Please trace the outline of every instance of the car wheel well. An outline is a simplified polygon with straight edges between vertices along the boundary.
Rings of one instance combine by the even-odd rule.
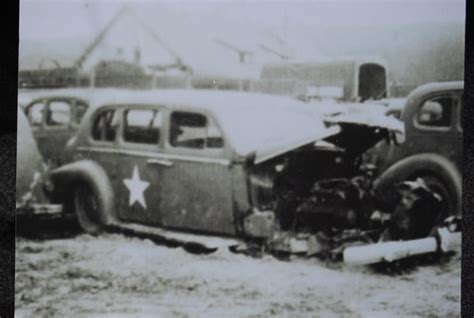
[[[73,202],[75,190],[82,185],[86,185],[92,188],[99,198],[101,206],[101,220],[104,225],[112,225],[116,220],[114,205],[114,192],[108,175],[102,166],[96,162],[91,160],[83,160],[68,164],[59,168],[52,172],[52,178],[59,193],[60,193],[71,202]]]
[[[450,204],[453,210],[450,214],[456,214],[460,212],[461,192],[461,188],[462,178],[459,172],[453,163],[446,158],[436,154],[428,153],[424,153],[411,156],[401,160],[394,164],[384,171],[381,175],[374,183],[374,193],[380,197],[382,204],[386,203],[389,207],[393,207],[395,196],[390,194],[390,189],[393,189],[393,185],[404,180],[412,180],[418,177],[431,177],[436,179],[446,190],[449,194]]]

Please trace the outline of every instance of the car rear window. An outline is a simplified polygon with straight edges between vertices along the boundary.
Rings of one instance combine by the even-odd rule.
[[[172,112],[171,117],[170,134],[169,141],[172,146],[177,147],[198,149],[211,148],[223,148],[223,140],[222,133],[212,120],[209,120],[206,116],[197,113],[183,112]]]
[[[124,128],[123,137],[125,141],[129,142],[147,144],[157,144],[160,139],[160,135],[162,124],[162,113],[156,110],[145,110],[134,109],[125,111],[124,116]]]

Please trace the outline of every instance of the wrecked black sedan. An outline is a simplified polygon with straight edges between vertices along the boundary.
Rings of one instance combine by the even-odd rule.
[[[369,241],[377,241],[384,232],[383,218],[373,218],[378,213],[377,200],[371,197],[373,167],[362,164],[361,154],[383,138],[392,139],[394,133],[403,133],[402,124],[393,118],[362,115],[356,117],[338,116],[323,120],[321,115],[307,104],[285,98],[254,94],[208,91],[169,91],[121,92],[95,101],[96,105],[85,116],[78,133],[67,145],[69,163],[51,172],[55,195],[74,211],[82,228],[89,233],[96,234],[109,227],[148,233],[176,241],[202,244],[208,247],[218,244],[235,245],[244,242],[268,247],[272,250],[298,251],[294,244],[300,237],[306,244],[324,235],[334,244],[336,235],[363,228]],[[379,225],[373,232],[374,223]]]

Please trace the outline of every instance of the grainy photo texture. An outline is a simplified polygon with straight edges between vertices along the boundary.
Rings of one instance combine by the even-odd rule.
[[[465,2],[460,0],[322,1],[152,1],[22,0],[20,4],[16,210],[17,225],[15,287],[15,317],[460,317],[462,157],[463,141]]]

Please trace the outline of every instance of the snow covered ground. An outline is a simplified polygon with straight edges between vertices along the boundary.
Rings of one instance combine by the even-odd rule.
[[[15,297],[16,317],[270,317],[460,317],[460,289],[461,257],[459,253],[439,260],[424,261],[414,266],[405,266],[402,272],[389,274],[387,268],[383,270],[370,267],[350,267],[342,264],[326,263],[316,259],[293,259],[289,261],[278,260],[269,255],[262,258],[255,258],[220,250],[212,254],[192,254],[182,249],[157,245],[149,240],[116,234],[107,234],[97,237],[82,234],[77,236],[49,239],[17,238],[16,283],[16,293]]]

